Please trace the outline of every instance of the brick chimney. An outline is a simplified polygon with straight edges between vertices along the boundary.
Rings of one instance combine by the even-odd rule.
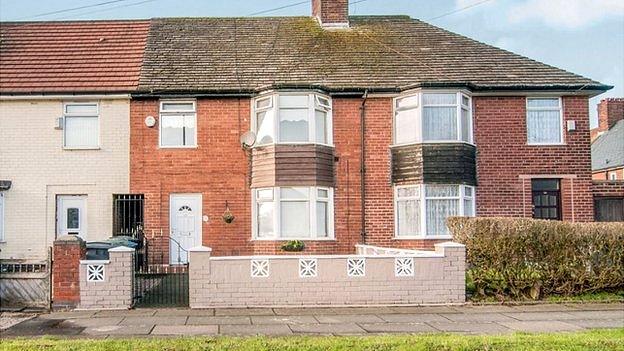
[[[595,140],[599,135],[607,131],[620,120],[624,119],[624,98],[608,98],[602,100],[598,105],[598,127],[591,130],[591,141]]]
[[[349,28],[348,13],[348,0],[312,0],[312,16],[318,20],[323,28],[329,29],[334,28]]]

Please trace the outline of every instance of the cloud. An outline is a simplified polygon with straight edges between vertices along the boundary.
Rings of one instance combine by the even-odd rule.
[[[526,0],[521,3],[513,6],[508,11],[508,17],[511,22],[516,23],[534,20],[540,21],[547,25],[554,27],[572,29],[578,28],[593,24],[609,17],[615,17],[624,15],[624,1],[620,0]]]

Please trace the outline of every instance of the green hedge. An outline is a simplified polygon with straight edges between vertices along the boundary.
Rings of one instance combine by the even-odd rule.
[[[579,223],[511,218],[481,218],[451,217],[447,222],[455,240],[466,245],[467,253],[467,289],[473,291],[476,297],[519,298],[538,298],[550,295],[561,295],[568,296],[582,293],[624,288],[624,223]]]

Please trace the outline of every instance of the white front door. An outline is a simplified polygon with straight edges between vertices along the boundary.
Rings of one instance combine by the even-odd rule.
[[[57,197],[57,217],[58,235],[76,235],[86,240],[87,238],[87,196],[81,195],[63,195]]]
[[[202,231],[202,194],[172,194],[170,197],[170,225],[171,239],[169,244],[170,250],[170,264],[179,264],[188,263],[188,249],[201,245]]]

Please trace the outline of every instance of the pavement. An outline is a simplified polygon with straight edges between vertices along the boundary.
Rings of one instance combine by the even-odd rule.
[[[29,319],[1,332],[1,337],[28,337],[49,335],[63,337],[97,338],[116,337],[251,335],[283,336],[292,335],[357,335],[403,333],[432,333],[499,334],[514,332],[564,332],[600,328],[624,328],[624,303],[546,304],[516,306],[496,305],[374,307],[314,308],[234,308],[193,310],[189,309],[146,309],[54,312]]]

